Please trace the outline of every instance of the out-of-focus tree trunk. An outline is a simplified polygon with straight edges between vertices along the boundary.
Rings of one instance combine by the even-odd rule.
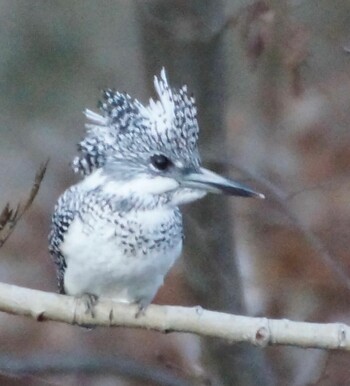
[[[206,149],[215,148],[222,155],[225,151],[225,143],[226,135],[224,123],[225,93],[225,49],[220,31],[225,22],[222,2],[206,0],[167,1],[161,0],[151,0],[137,2],[145,57],[145,63],[147,79],[152,79],[153,74],[158,74],[162,66],[166,67],[171,83],[179,85],[186,83],[194,93],[198,104],[199,122],[201,127],[200,144],[203,155]],[[193,205],[187,212],[194,221],[186,225],[186,248],[185,255],[186,273],[199,305],[206,308],[235,313],[244,313],[241,282],[235,258],[233,235],[233,220],[225,197],[211,196]],[[273,381],[264,361],[262,352],[257,349],[241,345],[230,345],[222,341],[210,339],[203,342],[206,364],[219,374],[220,384],[231,385],[272,385]],[[225,170],[216,168],[218,172],[225,174]]]

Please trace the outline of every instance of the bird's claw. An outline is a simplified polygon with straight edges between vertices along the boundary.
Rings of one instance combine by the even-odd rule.
[[[137,311],[135,315],[135,318],[138,319],[140,317],[145,315],[148,304],[145,304],[141,302],[142,303],[138,303],[138,307]]]
[[[85,314],[89,314],[93,319],[95,316],[95,307],[98,302],[98,296],[97,296],[93,294],[85,293],[87,294],[82,295],[81,298],[85,306]]]

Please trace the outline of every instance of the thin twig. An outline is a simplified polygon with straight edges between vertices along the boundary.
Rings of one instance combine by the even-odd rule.
[[[0,233],[5,227],[5,226],[11,222],[13,222],[17,215],[18,211],[18,207],[14,210],[10,208],[10,205],[11,204],[7,203],[2,211],[0,215]]]
[[[0,249],[10,236],[14,230],[18,222],[30,207],[32,204],[39,190],[40,186],[45,174],[49,160],[48,160],[41,165],[35,176],[35,179],[31,190],[28,197],[23,206],[22,207],[19,203],[15,209],[10,208],[10,204],[7,203],[0,215]]]

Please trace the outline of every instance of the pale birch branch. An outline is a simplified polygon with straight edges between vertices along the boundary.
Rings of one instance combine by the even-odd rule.
[[[108,300],[100,300],[95,307],[94,317],[87,313],[84,302],[73,297],[24,288],[8,284],[0,283],[0,311],[18,315],[29,316],[39,321],[49,320],[63,322],[69,324],[142,328],[165,332],[186,332],[206,336],[221,338],[231,342],[248,342],[257,346],[276,345],[289,345],[307,348],[337,349],[350,350],[350,326],[339,323],[320,324],[316,323],[296,322],[284,319],[282,320],[234,315],[205,310],[200,307],[183,307],[150,305],[144,314],[136,318],[137,307],[130,305],[119,304]]]

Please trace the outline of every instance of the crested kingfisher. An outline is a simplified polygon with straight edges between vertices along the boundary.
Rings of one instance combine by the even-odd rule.
[[[165,276],[181,253],[183,242],[183,230],[182,217],[179,206],[201,198],[208,192],[226,194],[236,196],[264,198],[263,194],[256,192],[237,182],[230,180],[202,167],[197,145],[199,130],[195,100],[188,93],[186,86],[176,89],[169,86],[164,68],[158,77],[154,76],[154,85],[157,95],[157,100],[150,99],[147,106],[127,94],[111,89],[104,90],[99,113],[86,109],[85,114],[88,120],[86,136],[78,145],[78,154],[72,163],[74,171],[82,176],[80,181],[66,190],[60,197],[54,210],[49,238],[49,249],[57,268],[59,292],[96,301],[99,297],[111,298],[117,302],[136,303],[141,311],[151,302],[164,280]]]

